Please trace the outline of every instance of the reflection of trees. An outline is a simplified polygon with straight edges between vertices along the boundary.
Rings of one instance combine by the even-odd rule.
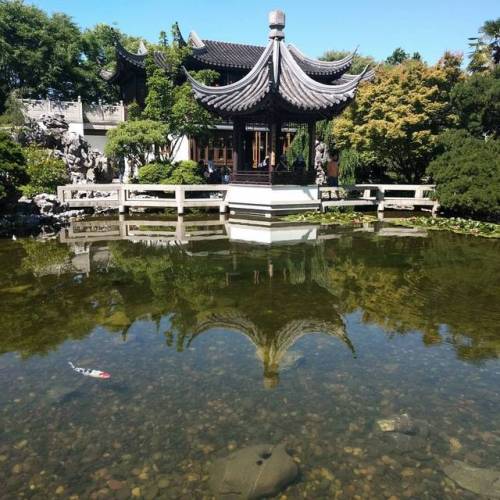
[[[445,341],[452,343],[461,359],[478,360],[500,356],[498,297],[500,293],[499,242],[433,232],[426,239],[382,238],[352,234],[314,246],[302,245],[269,249],[223,244],[227,254],[211,258],[189,255],[184,249],[147,247],[126,242],[109,243],[112,265],[92,269],[90,276],[76,280],[70,273],[68,249],[56,242],[44,243],[35,240],[4,244],[9,253],[1,254],[7,265],[0,267],[0,352],[17,351],[24,355],[47,352],[65,340],[84,338],[97,324],[124,334],[136,319],[146,316],[158,320],[167,313],[170,320],[167,342],[181,350],[200,332],[219,322],[248,336],[256,346],[269,381],[277,374],[285,352],[304,332],[324,332],[337,336],[347,343],[340,314],[359,311],[364,321],[401,334],[419,331],[426,346]],[[204,243],[198,243],[199,248],[205,249]]]
[[[346,313],[360,310],[364,322],[377,324],[389,331],[404,333],[417,330],[422,332],[424,344],[429,345],[443,341],[443,331],[447,331],[446,338],[453,343],[460,357],[466,359],[481,359],[498,356],[500,352],[500,340],[497,326],[500,320],[497,304],[500,293],[500,263],[498,257],[499,246],[497,242],[471,239],[449,234],[431,234],[428,238],[420,240],[386,239],[382,240],[363,238],[356,240],[357,249],[341,246],[320,247],[312,260],[312,277],[317,283],[339,299],[341,312]]]

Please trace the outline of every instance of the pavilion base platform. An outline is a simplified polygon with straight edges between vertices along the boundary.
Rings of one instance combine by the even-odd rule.
[[[268,217],[279,215],[289,214],[320,209],[321,201],[319,195],[318,186],[314,185],[303,186],[297,185],[265,185],[231,184],[228,189],[226,201],[231,214],[243,213],[252,214]]]
[[[280,221],[276,222],[263,219],[254,219],[239,217],[230,217],[226,226],[226,230],[230,241],[248,243],[269,245],[278,244],[292,244],[309,242],[313,242],[317,241],[319,225],[315,224],[306,224],[288,223]]]

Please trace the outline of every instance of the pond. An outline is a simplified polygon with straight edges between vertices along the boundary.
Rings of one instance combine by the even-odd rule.
[[[466,464],[482,470],[498,470],[500,451],[500,242],[440,232],[417,231],[380,225],[351,228],[251,225],[244,222],[122,220],[77,222],[54,238],[0,239],[0,472],[1,498],[211,498],[212,463],[252,444],[285,444],[300,473],[276,498],[477,498],[477,487],[465,490],[445,472],[447,464]],[[418,429],[417,434],[382,432],[378,420],[407,413]],[[109,380],[85,377],[67,364],[109,372]]]

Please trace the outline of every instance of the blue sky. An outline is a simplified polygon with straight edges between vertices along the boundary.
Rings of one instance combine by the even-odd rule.
[[[307,55],[316,57],[330,49],[352,49],[359,45],[361,53],[371,55],[378,59],[384,59],[399,45],[409,52],[419,51],[425,60],[431,63],[436,62],[445,50],[467,52],[467,38],[474,35],[485,20],[500,16],[500,2],[496,0],[381,0],[377,1],[363,0],[281,0],[277,1],[261,0],[39,0],[30,2],[51,13],[58,11],[68,13],[81,27],[90,27],[100,22],[114,23],[125,32],[155,42],[161,30],[168,31],[173,21],[178,21],[184,36],[194,29],[201,38],[264,45],[267,40],[267,12],[278,7],[287,14],[286,40],[296,45]]]

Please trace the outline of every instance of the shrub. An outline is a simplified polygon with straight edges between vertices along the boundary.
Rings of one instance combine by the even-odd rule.
[[[69,178],[66,165],[62,159],[54,157],[52,151],[32,146],[24,149],[27,162],[26,170],[29,177],[29,182],[21,187],[23,194],[28,197],[32,197],[42,193],[56,193],[57,186],[65,184],[69,182]]]
[[[161,183],[168,184],[204,184],[205,180],[199,171],[197,163],[191,160],[186,160],[176,163],[173,167],[171,173],[168,178],[164,179]]]
[[[462,130],[445,132],[439,139],[443,153],[429,164],[427,171],[431,176],[436,184],[436,191],[437,197],[443,209],[453,214],[497,220],[500,216],[500,141],[491,139],[487,141],[474,138]]]
[[[0,132],[0,203],[5,203],[15,199],[19,196],[19,189],[22,184],[28,181],[28,177],[25,166],[26,160],[22,148],[17,144],[11,140],[7,134]]]
[[[170,176],[172,169],[172,165],[168,163],[154,162],[155,163],[150,163],[143,166],[139,169],[138,177],[139,183],[144,184],[156,184],[160,183],[165,180]]]

